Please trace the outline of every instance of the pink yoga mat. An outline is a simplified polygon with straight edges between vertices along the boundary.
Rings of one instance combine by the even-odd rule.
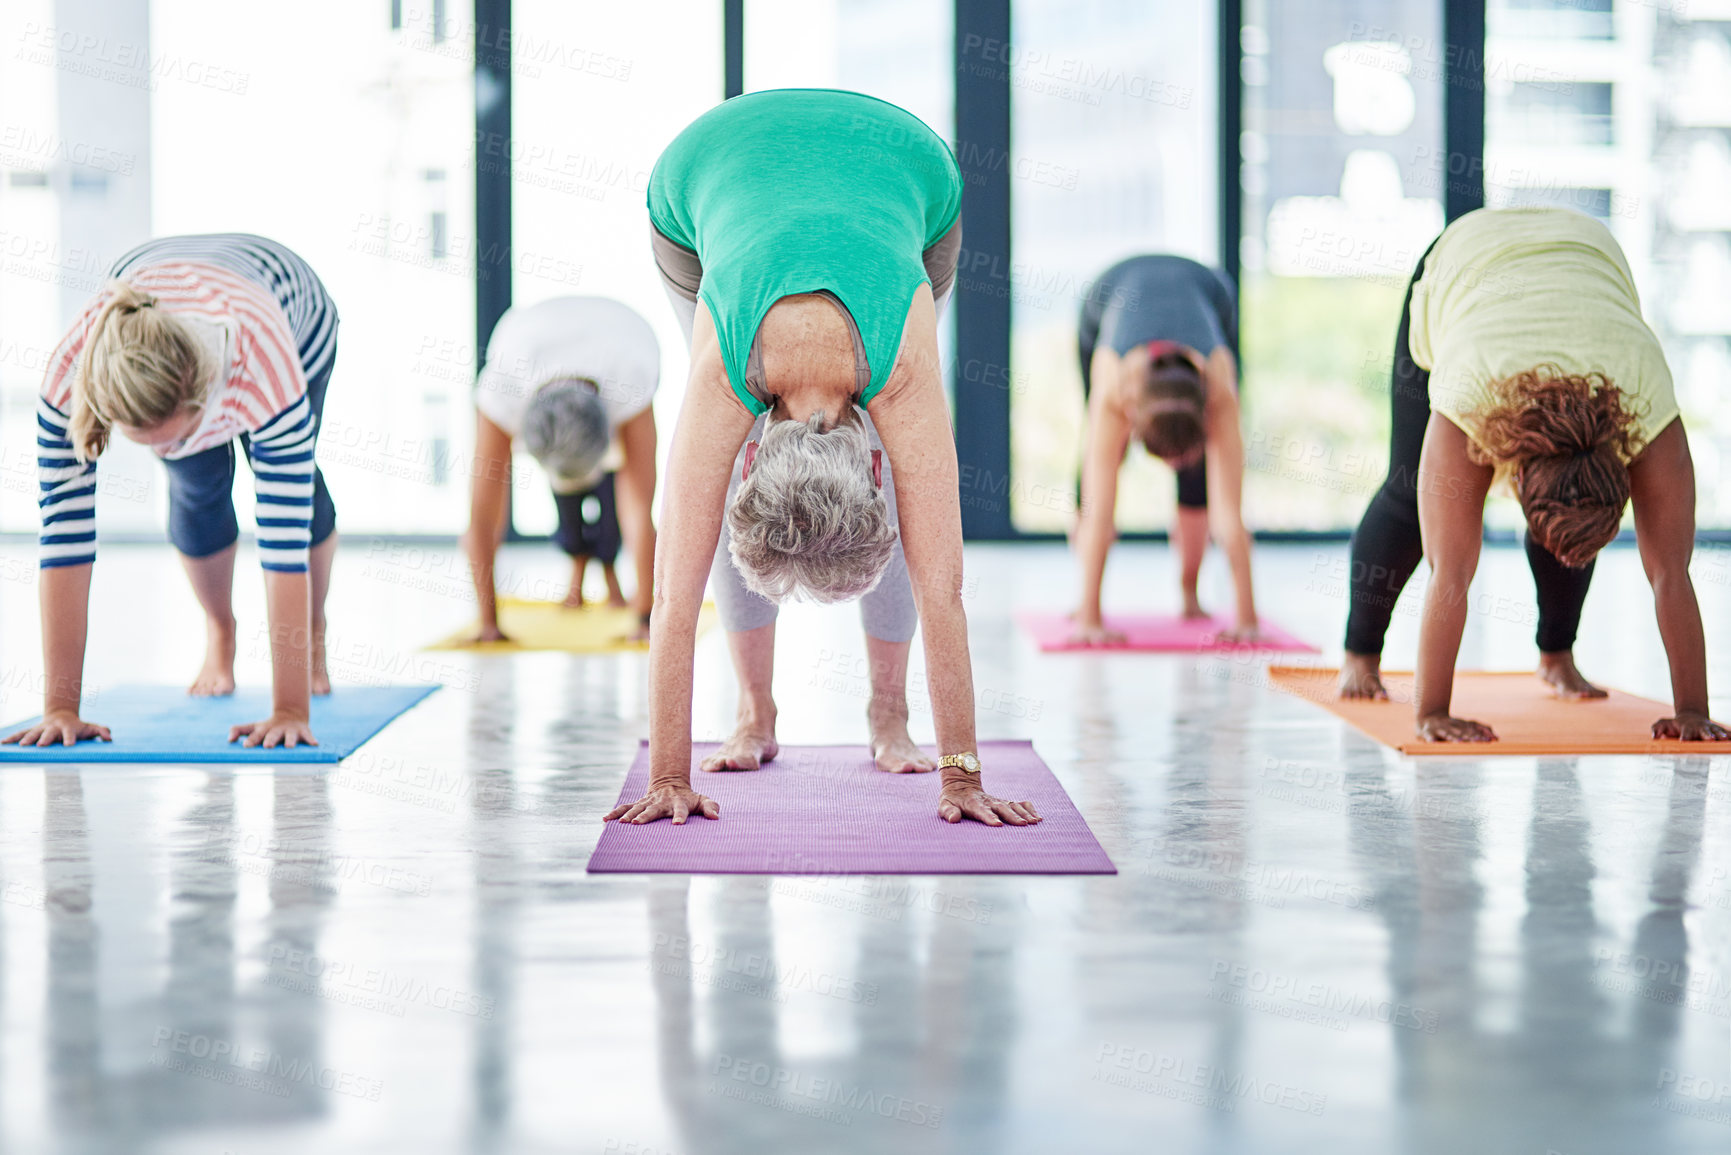
[[[721,803],[720,819],[693,818],[678,828],[666,819],[642,826],[608,822],[586,868],[593,873],[720,873],[808,875],[859,874],[1116,874],[1117,870],[1049,768],[1026,741],[992,741],[980,745],[985,787],[999,798],[1032,802],[1044,821],[1026,827],[987,827],[969,820],[952,826],[938,817],[939,773],[889,775],[876,770],[866,746],[785,747],[760,771],[705,773],[696,767],[717,744],[698,744],[693,751],[693,787]],[[621,804],[641,798],[648,779],[648,750],[643,743],[618,796]]]
[[[1105,615],[1105,625],[1126,635],[1124,642],[1098,646],[1077,645],[1070,642],[1072,624],[1066,614],[1023,611],[1016,618],[1035,640],[1043,652],[1091,651],[1187,652],[1252,651],[1318,653],[1316,648],[1266,620],[1261,623],[1262,639],[1251,645],[1216,640],[1219,634],[1233,625],[1228,619],[1214,618],[1188,621],[1176,616],[1152,615]]]

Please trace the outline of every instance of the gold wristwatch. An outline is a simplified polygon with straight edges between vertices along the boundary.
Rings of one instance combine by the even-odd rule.
[[[959,754],[947,755],[941,758],[938,763],[939,768],[957,768],[969,774],[979,774],[981,770],[981,763],[974,753],[969,752]]]

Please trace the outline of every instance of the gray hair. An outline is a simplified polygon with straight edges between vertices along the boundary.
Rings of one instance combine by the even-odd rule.
[[[526,412],[522,431],[525,446],[548,473],[556,490],[581,487],[593,479],[611,442],[611,428],[605,408],[593,381],[573,378],[553,381],[536,391]]]
[[[775,602],[804,597],[822,604],[857,598],[876,587],[893,555],[897,537],[884,494],[872,479],[869,439],[857,421],[846,421],[825,431],[821,412],[806,421],[772,421],[766,426],[748,478],[740,484],[727,512],[731,556],[747,588]]]

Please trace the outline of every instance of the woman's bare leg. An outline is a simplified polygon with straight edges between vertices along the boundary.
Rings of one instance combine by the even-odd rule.
[[[206,619],[207,647],[203,664],[189,690],[193,696],[226,696],[235,691],[236,625],[232,600],[233,578],[238,542],[214,553],[196,558],[181,553],[181,562]]]
[[[1380,654],[1360,654],[1348,650],[1343,656],[1338,688],[1339,697],[1346,699],[1364,699],[1387,700],[1388,694],[1380,676]]]
[[[1607,691],[1589,682],[1577,667],[1572,650],[1541,652],[1537,673],[1553,690],[1560,699],[1593,699],[1609,697]]]
[[[604,563],[602,567],[608,594],[608,605],[613,608],[624,608],[629,604],[623,593],[618,580],[616,563]]]
[[[311,612],[310,619],[312,634],[310,653],[311,669],[311,694],[326,695],[332,691],[327,667],[326,628],[326,603],[330,587],[331,572],[339,536],[334,531],[323,541],[310,549],[309,558]]]
[[[1180,578],[1183,601],[1183,617],[1188,620],[1205,618],[1209,616],[1199,601],[1198,592],[1199,575],[1208,542],[1208,515],[1206,509],[1179,506],[1176,510],[1172,531],[1173,542],[1180,561]]]
[[[582,589],[583,582],[589,555],[573,555],[571,559],[572,565],[572,572],[567,594],[563,600],[562,605],[567,608],[581,608],[585,604]]]
[[[935,768],[935,762],[914,744],[908,732],[909,710],[906,688],[907,670],[911,642],[889,642],[866,635],[870,672],[871,696],[867,711],[873,757],[879,770],[890,773],[926,772]]]
[[[775,736],[776,709],[771,692],[773,673],[775,626],[773,621],[761,627],[727,634],[729,650],[739,684],[738,720],[734,732],[717,751],[704,759],[701,765],[705,771],[732,770],[756,770],[775,757],[779,749]]]

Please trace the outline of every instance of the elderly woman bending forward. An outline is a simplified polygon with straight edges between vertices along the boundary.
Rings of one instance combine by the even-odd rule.
[[[718,805],[690,787],[693,655],[699,609],[710,570],[742,690],[738,730],[705,770],[753,770],[776,755],[771,679],[776,604],[796,595],[827,603],[860,597],[873,670],[872,738],[878,768],[896,773],[934,768],[908,738],[905,672],[914,625],[922,621],[943,781],[938,812],[945,820],[1020,825],[1039,821],[1031,805],[994,798],[983,787],[976,750],[973,686],[961,592],[962,550],[956,459],[937,353],[937,315],[952,283],[960,242],[960,176],[948,147],[917,118],[880,100],[841,91],[787,89],[736,98],[700,117],[667,148],[651,177],[649,199],[655,259],[691,346],[690,379],[674,435],[656,566],[651,656],[650,785],[645,798],[606,816],[635,823],[720,814]]]

